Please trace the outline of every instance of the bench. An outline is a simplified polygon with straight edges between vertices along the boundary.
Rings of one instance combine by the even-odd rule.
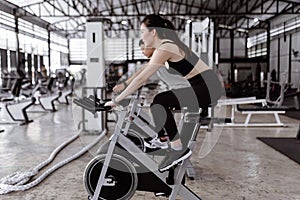
[[[247,98],[225,99],[219,100],[217,106],[231,106],[231,123],[225,123],[221,125],[228,126],[247,127],[252,126],[256,127],[258,126],[281,127],[285,126],[285,124],[281,122],[280,117],[279,119],[279,114],[285,114],[287,108],[283,107],[268,107],[267,105],[267,101],[264,99],[256,99],[256,97],[245,97]],[[255,114],[273,115],[275,119],[275,122],[263,121],[264,122],[255,123],[251,123],[251,119],[253,115],[257,115]],[[241,114],[246,115],[246,117],[245,121],[241,123],[239,122],[235,122],[235,113],[238,113],[237,112]],[[261,104],[261,107],[246,107],[242,108],[241,105],[250,105],[253,104]]]

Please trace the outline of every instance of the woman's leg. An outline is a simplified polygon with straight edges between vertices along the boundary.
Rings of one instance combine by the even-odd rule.
[[[176,137],[177,133],[178,132],[176,123],[173,114],[170,109],[172,108],[179,109],[180,109],[180,106],[178,101],[176,97],[172,91],[168,91],[157,94],[156,96],[155,96],[151,105],[151,111],[155,126],[155,130],[158,134],[158,137],[165,137],[165,133],[166,131],[168,135],[170,140],[172,140]]]
[[[173,91],[178,100],[180,107],[188,107],[188,112],[196,112],[200,109],[198,107],[205,108],[212,102],[216,102],[221,95],[221,88],[219,82],[215,80],[216,76],[212,70],[208,70],[200,75],[192,78],[192,80],[189,80],[193,88],[181,89],[175,90]],[[172,143],[171,141],[171,149],[173,149],[169,155],[165,157],[163,161],[159,164],[159,171],[163,172],[173,166],[187,158],[191,155],[191,149],[187,148],[187,144],[190,139],[194,124],[185,123],[181,133],[179,139],[175,139],[178,137],[178,133],[174,138]],[[181,145],[181,149],[176,147]],[[165,127],[166,131],[169,127]],[[166,133],[170,134],[169,132]]]
[[[163,137],[165,132],[168,134],[170,141],[175,141],[180,139],[178,132],[177,126],[171,109],[175,109],[179,110],[186,106],[188,112],[195,112],[199,110],[198,100],[192,88],[182,88],[177,90],[168,91],[160,93],[154,97],[153,102],[151,105],[151,111],[156,128],[154,130],[158,132],[158,137]]]

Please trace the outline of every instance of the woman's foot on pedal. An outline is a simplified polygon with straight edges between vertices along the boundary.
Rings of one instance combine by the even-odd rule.
[[[172,167],[176,165],[189,157],[192,153],[192,151],[188,148],[189,149],[184,149],[179,151],[173,150],[171,149],[170,151],[162,161],[159,165],[158,169],[159,169],[160,172],[162,172],[166,171]]]
[[[144,146],[150,149],[167,149],[169,147],[168,142],[168,140],[161,140],[160,138],[156,137],[154,138],[145,138],[144,141]]]

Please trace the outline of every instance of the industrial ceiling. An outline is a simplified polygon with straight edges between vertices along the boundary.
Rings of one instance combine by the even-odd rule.
[[[0,9],[15,15],[17,17],[28,20],[34,23],[42,23],[49,30],[63,34],[70,38],[75,37],[84,37],[86,19],[94,17],[101,18],[105,23],[105,30],[107,33],[111,31],[117,32],[122,30],[135,29],[139,28],[140,22],[145,15],[153,13],[164,15],[173,22],[178,30],[184,30],[187,20],[200,20],[209,17],[213,19],[217,26],[217,30],[226,29],[237,29],[247,31],[254,28],[265,28],[269,20],[279,15],[300,15],[300,0],[164,0],[155,0],[151,1],[147,0],[6,0],[0,0]]]

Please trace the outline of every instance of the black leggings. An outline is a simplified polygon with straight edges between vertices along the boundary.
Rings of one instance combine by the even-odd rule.
[[[207,70],[196,76],[188,80],[191,85],[191,87],[176,89],[160,93],[155,96],[151,105],[151,111],[155,125],[155,130],[158,134],[158,138],[164,136],[165,132],[168,134],[170,141],[175,140],[181,138],[183,144],[187,145],[192,133],[194,125],[188,124],[184,124],[183,131],[184,129],[184,133],[179,136],[176,123],[173,115],[171,110],[174,109],[178,110],[186,107],[188,112],[198,112],[199,108],[206,109],[211,103],[215,103],[220,98],[222,90],[221,85],[215,73],[211,70]]]

